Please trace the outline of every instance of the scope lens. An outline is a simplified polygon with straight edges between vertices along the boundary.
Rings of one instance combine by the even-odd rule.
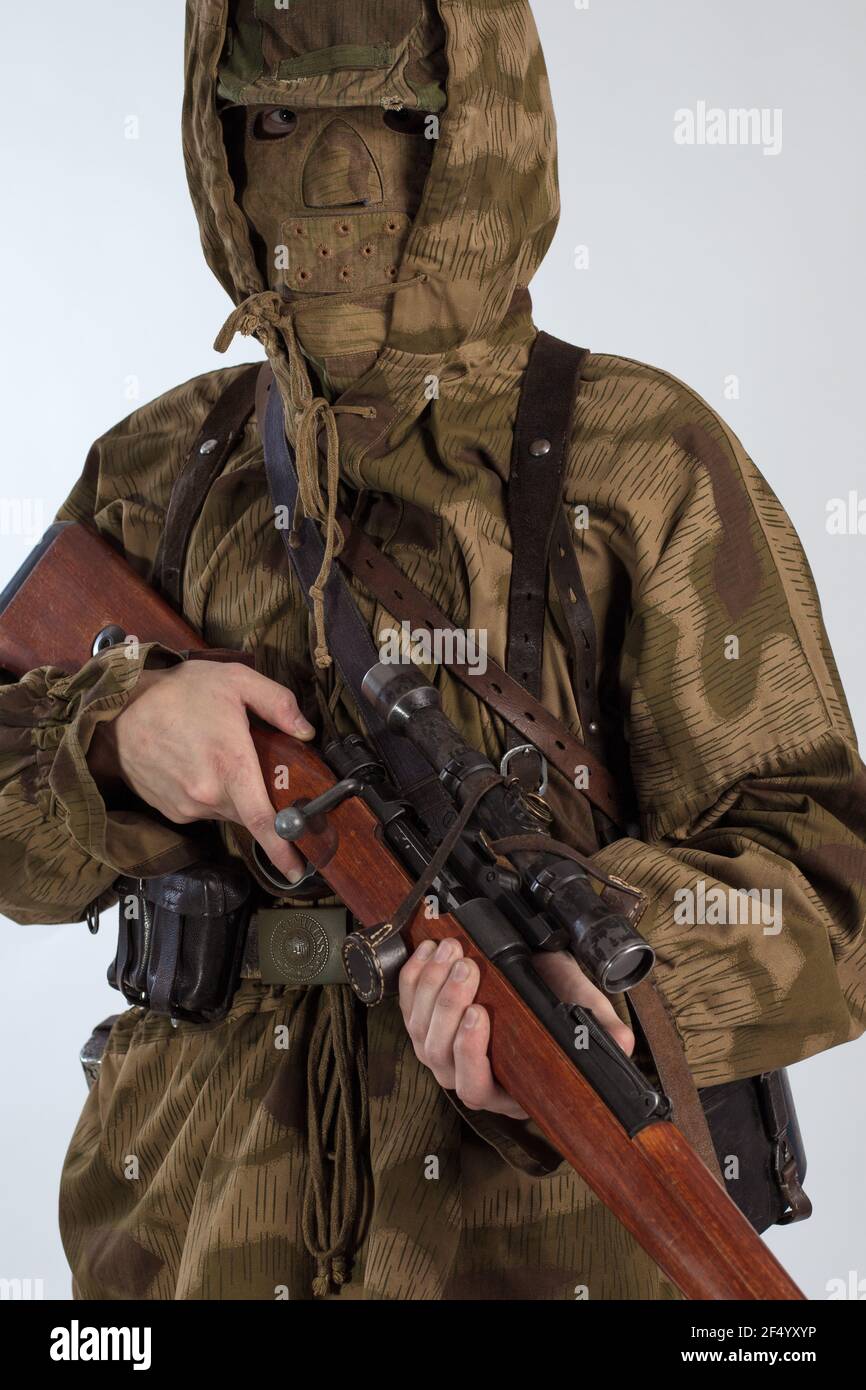
[[[653,950],[644,943],[635,943],[626,947],[613,958],[604,971],[603,986],[607,993],[618,993],[635,987],[645,978],[652,968],[655,959]]]

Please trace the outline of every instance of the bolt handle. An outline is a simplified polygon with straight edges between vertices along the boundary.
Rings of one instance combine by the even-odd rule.
[[[361,791],[364,784],[356,777],[347,777],[336,783],[320,796],[308,801],[301,800],[281,810],[275,818],[275,829],[277,834],[285,840],[292,842],[299,840],[313,827],[313,822],[319,817],[334,809],[345,800]]]

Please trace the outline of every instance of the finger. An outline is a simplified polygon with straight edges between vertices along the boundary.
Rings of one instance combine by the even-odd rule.
[[[296,882],[304,873],[305,861],[297,849],[279,836],[274,828],[275,812],[267,793],[258,761],[250,743],[250,755],[240,760],[226,778],[225,789],[228,800],[227,817],[244,826],[264,851],[274,866],[292,882]]]
[[[480,973],[475,962],[460,958],[453,964],[436,998],[424,1046],[425,1063],[433,1072],[439,1084],[448,1089],[455,1088],[455,1072],[454,1049],[457,1033],[466,1011],[474,1000],[480,981]]]
[[[452,939],[444,939],[438,945],[433,957],[424,964],[417,982],[411,1009],[407,1022],[407,1028],[420,1060],[425,1061],[423,1049],[438,994],[448,976],[451,967],[462,954],[461,945]]]
[[[405,1022],[411,1015],[418,981],[423,967],[432,958],[438,943],[428,940],[422,943],[402,967],[398,979],[398,1000]]]
[[[590,1005],[584,1005],[594,1016],[597,1022],[606,1030],[613,1040],[628,1057],[632,1055],[635,1044],[634,1034],[630,1027],[620,1020],[609,1000],[604,995],[599,995],[597,1002]]]
[[[494,1080],[488,1054],[490,1035],[490,1020],[486,1009],[473,1004],[465,1013],[454,1042],[455,1088],[458,1099],[471,1110],[485,1110],[519,1120],[528,1119],[527,1113]]]
[[[634,1035],[630,1027],[620,1019],[609,996],[599,989],[590,981],[571,956],[563,952],[549,953],[538,953],[534,958],[535,968],[562,1001],[571,1004],[576,1004],[591,1011],[597,1021],[627,1055],[631,1055],[635,1045]]]
[[[297,738],[309,739],[315,736],[315,729],[301,713],[294,693],[282,685],[258,672],[240,665],[237,678],[243,703],[262,719],[276,728]]]

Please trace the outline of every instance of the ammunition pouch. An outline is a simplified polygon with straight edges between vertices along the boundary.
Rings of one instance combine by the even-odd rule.
[[[201,862],[179,872],[148,879],[121,876],[114,885],[119,897],[119,929],[117,954],[108,971],[108,983],[119,990],[130,1005],[138,1005],[180,1020],[201,1023],[218,1021],[226,1016],[238,985],[246,930],[253,904],[253,880],[239,860],[220,863]]]

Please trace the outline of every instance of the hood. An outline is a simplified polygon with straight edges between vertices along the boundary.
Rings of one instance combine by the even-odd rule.
[[[395,296],[387,343],[395,352],[431,356],[495,336],[514,305],[528,306],[524,292],[553,238],[559,209],[554,119],[544,61],[528,0],[321,0],[295,0],[285,8],[252,0],[188,0],[183,134],[187,174],[208,263],[236,305],[265,289],[231,179],[219,111],[227,103],[330,107],[370,105],[435,111],[441,124],[423,200],[399,268],[399,280],[415,281]]]
[[[377,500],[364,520],[371,534],[397,536],[386,510],[432,518],[433,532],[395,554],[459,625],[487,630],[492,655],[502,662],[511,547],[504,498],[521,382],[535,335],[528,286],[553,237],[559,212],[555,127],[545,64],[528,0],[293,0],[283,7],[262,0],[187,0],[184,144],[188,175],[207,260],[236,305],[215,344],[223,350],[237,331],[259,338],[273,368],[300,479],[304,513],[321,527],[326,557],[313,587],[316,667],[331,666],[321,597],[343,538],[336,520],[339,490],[346,486]],[[429,175],[391,287],[391,313],[374,360],[343,393],[330,390],[309,367],[316,354],[303,348],[308,305],[302,308],[264,285],[229,170],[220,108],[240,100],[250,104],[434,106],[440,123]],[[352,344],[358,297],[350,293],[328,300]]]

